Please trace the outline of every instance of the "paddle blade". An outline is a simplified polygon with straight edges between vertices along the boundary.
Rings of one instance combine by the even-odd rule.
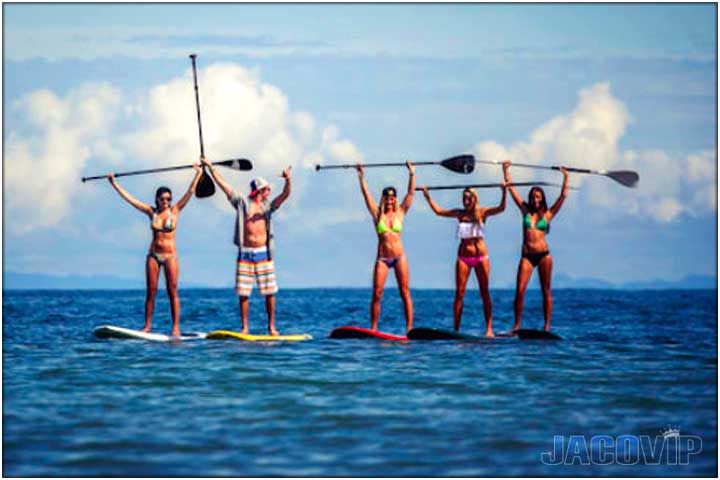
[[[639,180],[639,176],[637,172],[633,171],[611,171],[606,173],[606,175],[621,184],[628,187],[635,188]]]
[[[252,170],[253,166],[251,161],[243,158],[235,159],[221,161],[217,162],[212,162],[216,165],[219,165],[236,170],[241,171],[247,171]]]
[[[215,192],[215,186],[213,180],[206,172],[203,168],[203,172],[199,181],[196,188],[196,198],[206,198],[212,196]]]
[[[467,154],[463,154],[446,159],[440,162],[442,166],[448,169],[457,173],[466,174],[472,173],[474,171],[475,161],[475,156]]]

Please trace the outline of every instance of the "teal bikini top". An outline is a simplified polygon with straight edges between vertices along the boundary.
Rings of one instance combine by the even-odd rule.
[[[524,225],[525,229],[533,229],[542,231],[547,232],[549,229],[549,225],[544,216],[540,218],[535,225],[532,225],[532,221],[530,213],[526,213],[524,220]]]

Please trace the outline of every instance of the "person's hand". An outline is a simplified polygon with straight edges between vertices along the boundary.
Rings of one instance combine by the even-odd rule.
[[[567,169],[564,165],[561,165],[559,168],[559,169],[563,174],[566,178],[569,174],[569,173]]]
[[[286,181],[290,181],[291,177],[291,174],[292,166],[288,166],[281,174],[280,176],[286,180]]]
[[[201,164],[196,162],[196,163],[192,164],[194,165],[192,166],[195,171],[197,175],[201,174],[202,170],[201,168]]]
[[[509,168],[511,164],[512,163],[508,160],[504,160],[502,164],[503,168],[503,173],[506,185],[510,183],[510,179]]]
[[[200,158],[201,164],[205,166],[210,167],[213,165],[211,163],[206,157],[202,156]]]
[[[356,166],[356,169],[360,178],[364,177],[364,171],[362,163],[358,163]]]
[[[115,181],[115,174],[112,172],[111,172],[107,174],[107,177],[110,183],[113,184]]]
[[[426,197],[429,197],[429,193],[428,189],[426,185],[421,185],[420,188],[423,193]]]
[[[410,174],[413,175],[415,174],[415,168],[410,161],[411,160],[407,160],[406,163],[406,165],[408,169]]]

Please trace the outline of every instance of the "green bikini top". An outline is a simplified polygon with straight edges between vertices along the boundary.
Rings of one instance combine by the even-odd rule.
[[[390,229],[386,224],[382,216],[381,216],[379,221],[377,225],[377,233],[380,234],[386,233],[391,231],[395,233],[400,233],[402,230],[402,223],[400,219],[396,217],[393,225]]]
[[[524,227],[527,229],[533,229],[547,232],[549,229],[549,225],[544,216],[540,218],[534,226],[532,225],[532,221],[530,213],[526,213],[524,220]]]

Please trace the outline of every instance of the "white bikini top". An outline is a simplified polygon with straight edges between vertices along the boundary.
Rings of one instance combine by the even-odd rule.
[[[484,238],[484,223],[476,222],[459,222],[457,226],[457,236],[459,239],[480,238]]]

